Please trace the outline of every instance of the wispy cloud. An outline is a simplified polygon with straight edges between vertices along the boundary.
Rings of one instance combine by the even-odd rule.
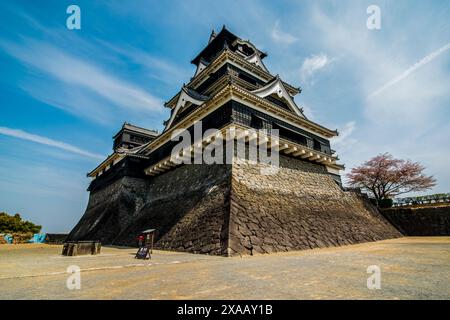
[[[310,120],[314,120],[315,118],[315,111],[310,106],[305,104],[306,103],[302,103],[301,106],[303,108],[303,112],[306,117]]]
[[[325,68],[332,63],[333,59],[330,59],[326,54],[322,53],[315,55],[313,55],[305,59],[300,69],[300,73],[302,81],[307,81],[316,73],[321,70]]]
[[[444,170],[441,159],[448,159],[450,155],[448,149],[441,147],[449,144],[448,126],[446,130],[443,125],[448,124],[449,81],[447,57],[443,57],[450,49],[444,33],[437,32],[439,25],[431,23],[430,19],[440,20],[433,15],[421,16],[419,8],[412,10],[412,15],[416,17],[410,24],[401,19],[392,22],[389,28],[384,27],[381,33],[367,30],[358,19],[362,11],[360,6],[345,7],[342,12],[332,13],[317,8],[313,16],[314,26],[318,31],[315,38],[330,55],[345,57],[337,69],[340,72],[332,74],[332,82],[328,82],[327,95],[333,99],[323,99],[329,117],[338,118],[343,125],[340,131],[341,135],[332,141],[332,147],[336,149],[346,167],[351,168],[380,153],[389,152],[400,158],[412,159],[426,165],[428,174],[434,174],[438,177],[439,185],[432,192],[446,192],[449,187],[448,173]],[[411,59],[419,48],[440,48],[420,59],[411,66]],[[381,86],[375,80],[384,78],[393,79]],[[433,36],[416,36],[420,31]],[[351,121],[358,125],[352,126]]]
[[[282,31],[279,26],[279,21],[276,21],[276,22],[271,32],[271,36],[273,40],[279,43],[290,45],[298,41],[298,38],[291,34],[286,32]]]
[[[88,113],[96,113],[96,106],[101,102],[117,107],[125,111],[134,112],[161,112],[163,103],[160,99],[148,93],[143,89],[127,81],[121,79],[102,69],[98,65],[67,53],[51,45],[27,38],[21,45],[5,41],[0,42],[0,48],[19,61],[51,79],[62,90],[76,92],[86,100],[90,97],[92,104],[87,106],[82,106],[78,113],[84,117]],[[69,98],[64,99],[57,92],[53,92],[47,87],[47,95],[37,93],[43,90],[34,90],[34,85],[40,82],[32,84],[24,84],[26,91],[45,102],[58,106],[71,112],[80,108],[78,104],[71,103]],[[72,98],[78,101],[79,99],[71,94]]]
[[[15,129],[6,127],[0,127],[0,134],[17,138],[53,147],[70,152],[87,157],[99,160],[104,158],[104,156],[99,154],[92,153],[88,151],[84,150],[72,145],[45,137],[38,135],[32,134],[19,129]]]
[[[111,51],[125,58],[130,62],[138,65],[142,67],[144,73],[145,73],[150,77],[162,82],[173,85],[174,83],[178,83],[183,80],[188,78],[192,71],[186,68],[186,66],[178,66],[168,61],[163,58],[154,56],[143,50],[127,45],[117,45],[101,40],[97,40],[101,45]]]
[[[389,81],[385,84],[377,89],[368,96],[369,99],[374,97],[378,95],[386,90],[409,76],[420,68],[429,63],[450,49],[450,43],[447,43],[446,45],[431,53],[423,58],[419,61],[414,64],[398,76]]]
[[[357,142],[357,139],[353,138],[353,134],[356,128],[356,122],[354,121],[350,121],[345,124],[339,131],[339,136],[335,137],[331,140],[332,145],[336,148],[341,152],[347,150],[352,147],[351,146]]]
[[[50,166],[47,158],[36,158],[28,162],[22,162],[12,156],[17,150],[13,150],[9,157],[0,157],[0,191],[2,195],[1,210],[12,213],[20,213],[25,219],[33,221],[43,226],[43,232],[69,232],[77,222],[86,207],[86,189],[89,179],[78,169]]]

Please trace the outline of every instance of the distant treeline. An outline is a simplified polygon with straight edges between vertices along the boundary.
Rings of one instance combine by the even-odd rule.
[[[33,223],[29,221],[23,220],[20,215],[21,214],[10,215],[4,212],[0,212],[0,233],[39,233],[43,227]]]

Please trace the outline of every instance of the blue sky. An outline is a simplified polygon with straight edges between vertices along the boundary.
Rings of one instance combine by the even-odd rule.
[[[124,121],[160,130],[169,113],[163,106],[195,72],[189,61],[205,46],[212,28],[219,30],[223,24],[240,37],[249,39],[268,54],[265,63],[270,71],[292,84],[304,88],[296,101],[311,119],[341,132],[333,144],[346,168],[350,168],[379,153],[390,152],[396,157],[419,161],[427,167],[426,173],[436,176],[438,184],[432,192],[450,192],[450,18],[450,2],[433,0],[359,1],[143,1],[0,1],[0,211],[19,212],[26,218],[43,225],[46,232],[68,232],[83,214],[88,198],[86,173],[96,166],[102,158],[111,152],[112,137]],[[71,3],[81,7],[81,30],[67,30],[66,25],[66,9]],[[381,8],[381,30],[367,30],[367,7],[374,4]]]

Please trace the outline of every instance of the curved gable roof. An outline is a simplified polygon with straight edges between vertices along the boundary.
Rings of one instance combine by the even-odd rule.
[[[189,102],[193,104],[200,105],[202,104],[209,99],[209,97],[204,95],[200,94],[194,90],[185,86],[183,86],[182,90],[181,90],[177,100],[176,104],[164,130],[165,131],[170,128],[176,116],[185,105],[185,104]]]
[[[302,111],[295,103],[293,99],[286,89],[283,83],[278,75],[277,75],[263,87],[250,92],[262,98],[275,94],[280,98],[284,99],[291,110],[292,111],[299,116],[306,119],[306,118]]]

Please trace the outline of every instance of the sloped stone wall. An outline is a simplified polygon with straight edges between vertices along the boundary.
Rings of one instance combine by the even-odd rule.
[[[355,193],[342,191],[323,166],[281,156],[279,173],[271,175],[261,175],[261,165],[237,164],[233,166],[232,179],[229,249],[229,255],[243,254],[265,253],[344,245],[400,237],[400,233],[384,219],[382,215],[365,198]]]
[[[279,172],[272,175],[261,174],[261,165],[236,164],[230,165],[185,165],[158,176],[146,179],[124,177],[99,191],[91,194],[86,212],[69,236],[69,240],[100,240],[103,244],[136,245],[136,236],[144,230],[152,228],[158,229],[155,246],[160,249],[220,255],[242,255],[306,249],[318,247],[335,246],[400,237],[400,233],[363,197],[354,193],[343,192],[323,166],[281,156]]]
[[[105,244],[110,244],[114,243],[116,237],[122,231],[123,227],[135,221],[136,213],[144,206],[146,195],[150,186],[149,181],[139,178],[123,177],[104,188],[96,192],[91,192],[85,213],[77,224],[69,234],[67,241],[91,240],[98,240]]]
[[[142,231],[152,228],[157,229],[155,247],[167,250],[172,250],[222,255],[226,254],[226,249],[228,236],[229,198],[231,175],[231,166],[223,165],[185,165],[157,177],[146,179],[124,177],[95,193],[91,193],[86,212],[70,234],[68,240],[100,240],[103,244],[126,245],[136,246],[136,238]]]
[[[400,231],[405,235],[412,236],[450,236],[450,206],[442,206],[440,207],[408,208],[391,208],[382,210],[382,214]]]
[[[145,204],[137,214],[135,220],[126,227],[115,240],[115,244],[122,244],[126,245],[135,243],[134,239],[140,231],[150,228],[154,228],[158,230],[155,247],[161,249],[221,255],[225,254],[228,236],[229,200],[231,173],[231,165],[185,165],[152,179],[146,194]]]

